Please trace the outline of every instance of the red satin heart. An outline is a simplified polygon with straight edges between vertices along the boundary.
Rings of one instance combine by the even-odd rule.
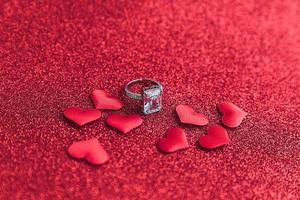
[[[90,163],[95,165],[99,165],[105,163],[108,159],[108,155],[106,151],[103,148],[97,139],[94,139],[86,141],[81,141],[73,143],[68,149],[68,154],[72,157],[77,159],[81,159],[85,158],[86,161]]]
[[[195,112],[193,108],[187,105],[179,105],[176,107],[176,111],[178,115],[181,122],[183,123],[196,125],[203,126],[209,123],[207,117],[200,113]]]
[[[135,128],[139,126],[143,123],[143,119],[138,115],[129,115],[127,116],[119,114],[111,114],[107,116],[106,121],[107,124],[117,129],[123,133],[126,133]]]
[[[240,125],[245,117],[246,117],[247,113],[245,112],[240,108],[232,103],[228,102],[224,102],[220,104],[219,105],[219,109],[222,114],[223,114],[222,119],[223,124],[229,127],[234,128]]]
[[[207,135],[203,135],[200,137],[199,142],[202,147],[210,149],[218,147],[229,143],[230,141],[229,137],[226,130],[222,127],[216,124],[217,125],[213,125],[208,128],[208,133]]]
[[[81,126],[98,119],[101,117],[101,113],[99,110],[93,109],[83,109],[76,107],[70,107],[64,109],[64,116],[69,119]]]
[[[188,148],[189,146],[184,130],[180,128],[176,127],[174,128],[170,128],[168,129],[166,134],[166,138],[162,138],[157,144],[157,148],[161,151],[169,153],[177,151],[183,149]]]
[[[95,106],[96,109],[101,109],[114,110],[118,110],[122,108],[123,106],[123,104],[120,99],[116,98],[117,97],[112,97],[110,94],[103,90],[94,90],[91,95],[91,97]]]

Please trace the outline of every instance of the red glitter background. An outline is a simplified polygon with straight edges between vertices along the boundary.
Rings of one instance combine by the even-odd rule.
[[[0,138],[0,199],[223,199],[300,199],[300,148],[299,99],[300,76],[299,72],[300,58],[300,2],[293,0],[234,1],[228,0],[181,1],[112,0],[108,1],[84,0],[62,0],[26,1],[17,0],[0,2]],[[122,87],[128,81],[140,77],[149,77],[160,81],[165,87],[163,112],[143,117],[145,121],[142,126],[125,135],[120,134],[105,125],[104,118],[109,112],[104,112],[103,117],[99,120],[80,128],[64,118],[61,111],[68,106],[93,107],[90,95],[94,89],[103,89],[121,97],[126,106],[121,112],[130,114],[140,112],[136,105],[123,95]],[[210,151],[204,150],[197,144],[199,136],[206,133],[208,127],[199,128],[192,126],[180,125],[186,132],[191,148],[168,155],[160,153],[154,145],[164,135],[167,128],[179,125],[175,110],[176,105],[184,103],[192,106],[209,117],[210,124],[220,123],[220,116],[215,106],[224,100],[233,102],[249,113],[245,121],[236,129],[227,129],[231,139],[230,145]],[[69,158],[65,150],[75,141],[97,137],[110,156],[110,160],[102,166],[96,167]]]

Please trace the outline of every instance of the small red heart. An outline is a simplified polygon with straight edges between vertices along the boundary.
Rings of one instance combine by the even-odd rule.
[[[123,104],[120,99],[116,98],[117,97],[112,97],[110,94],[103,90],[94,90],[91,95],[91,97],[95,106],[96,109],[101,109],[114,110],[118,110],[122,108],[123,106]]]
[[[143,119],[138,115],[127,115],[127,116],[119,114],[109,114],[106,119],[106,123],[111,126],[117,129],[123,133],[126,133],[135,128],[139,126],[143,123]]]
[[[230,141],[229,137],[226,130],[222,127],[216,124],[217,125],[213,125],[208,128],[208,133],[207,135],[203,135],[200,137],[199,142],[202,147],[210,149],[218,147],[229,143]]]
[[[222,119],[223,124],[229,127],[234,128],[240,125],[245,117],[246,117],[247,113],[245,112],[240,108],[232,103],[228,102],[224,102],[220,104],[219,105],[219,109],[222,114],[223,114]]]
[[[157,148],[161,151],[169,153],[177,151],[183,149],[188,148],[189,146],[184,130],[180,128],[176,127],[174,128],[170,128],[168,129],[166,134],[166,138],[162,138],[157,144]]]
[[[203,126],[209,123],[207,117],[200,113],[195,112],[193,108],[187,105],[179,105],[176,107],[176,111],[179,117],[181,122],[183,123],[196,125]]]
[[[99,165],[105,163],[108,159],[108,155],[106,151],[103,148],[97,139],[90,139],[92,140],[82,141],[76,142],[71,145],[68,149],[68,154],[72,157],[77,159],[81,159],[85,158],[87,162],[88,162],[95,165]]]
[[[76,107],[70,107],[64,109],[64,116],[69,119],[81,126],[98,119],[101,117],[101,113],[99,110],[93,109],[83,109]]]

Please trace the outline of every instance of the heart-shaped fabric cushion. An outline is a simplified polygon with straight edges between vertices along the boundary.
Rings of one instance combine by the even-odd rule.
[[[229,137],[226,130],[222,127],[216,124],[217,125],[213,125],[208,128],[208,134],[206,135],[202,135],[199,140],[200,145],[205,148],[210,149],[218,147],[229,143],[230,141]]]
[[[70,107],[64,109],[64,116],[69,119],[81,126],[98,119],[101,117],[101,113],[99,110],[95,109],[83,109],[76,107]]]
[[[246,117],[247,113],[237,106],[232,103],[228,102],[224,102],[220,104],[219,105],[219,109],[222,114],[223,114],[222,119],[222,123],[228,127],[234,128],[240,125],[245,117]]]
[[[187,105],[179,105],[176,107],[176,111],[178,115],[181,122],[183,123],[196,125],[203,126],[209,123],[207,117],[200,113],[195,112],[193,108]]]
[[[106,119],[106,123],[112,127],[116,128],[117,129],[123,133],[126,133],[135,128],[139,126],[143,123],[143,119],[138,115],[130,115],[124,116],[126,115],[119,114],[115,113],[117,114],[109,114]]]
[[[82,141],[76,142],[71,145],[67,150],[69,155],[74,158],[79,159],[84,159],[91,164],[98,165],[105,163],[108,159],[108,155],[106,151],[103,148],[97,139],[90,139],[92,140]]]
[[[116,98],[117,97],[112,97],[109,93],[103,90],[94,90],[91,95],[91,97],[95,106],[96,109],[101,109],[114,110],[118,110],[122,108],[123,106],[123,104],[120,99]]]
[[[189,146],[184,130],[180,128],[176,127],[174,128],[170,128],[167,130],[166,137],[161,139],[157,144],[157,148],[161,151],[168,153],[174,152],[179,150],[188,148]]]

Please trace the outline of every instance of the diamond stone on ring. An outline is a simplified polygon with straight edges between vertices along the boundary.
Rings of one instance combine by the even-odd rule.
[[[138,79],[128,82],[125,87],[125,91],[127,96],[133,99],[140,100],[144,101],[143,102],[143,113],[146,114],[150,114],[161,111],[162,105],[162,95],[163,89],[162,85],[158,82],[154,80],[141,78],[142,79]],[[141,82],[149,82],[154,84],[154,85],[150,87],[146,87],[142,88],[142,90],[141,94],[137,93],[135,93],[129,90],[129,87],[133,85],[134,84],[139,83]]]

